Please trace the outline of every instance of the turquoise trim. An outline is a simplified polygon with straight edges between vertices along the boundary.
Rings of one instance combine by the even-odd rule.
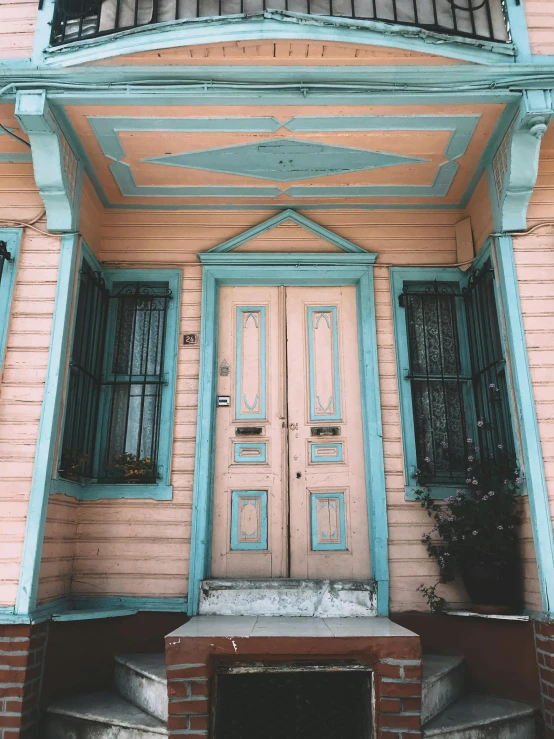
[[[346,532],[345,509],[345,496],[344,492],[337,492],[333,493],[310,493],[311,519],[311,547],[312,551],[347,551]],[[334,539],[332,530],[328,532],[318,530],[318,522],[317,509],[318,501],[330,499],[337,499],[339,507],[339,528],[337,541],[333,542],[321,542],[319,538]],[[335,506],[330,501],[328,506]]]
[[[32,162],[32,155],[25,153],[17,153],[0,153],[0,163],[17,163]],[[0,135],[3,133],[0,131]]]
[[[267,498],[267,490],[233,490],[231,493],[231,551],[267,550],[268,546],[268,521]],[[239,538],[239,530],[240,516],[239,509],[241,505],[246,505],[244,498],[251,499],[249,504],[253,504],[251,498],[256,500],[255,506],[259,511],[259,530],[254,541],[240,540],[251,538],[248,532],[242,532]]]
[[[236,311],[236,378],[235,401],[235,418],[241,420],[254,420],[266,418],[267,393],[266,346],[267,337],[266,332],[266,306],[237,306]],[[242,359],[243,335],[246,324],[249,320],[253,320],[259,331],[259,393],[253,398],[249,398],[246,393],[248,389],[243,387],[242,380],[242,371],[243,363]],[[259,407],[259,411],[255,412],[255,407]],[[247,410],[242,410],[243,403]],[[256,317],[259,316],[259,325]]]
[[[315,464],[326,464],[339,463],[344,461],[343,452],[343,442],[323,443],[317,443],[309,442],[310,452],[310,463]],[[334,450],[335,454],[326,454],[319,457],[317,455],[317,450]]]
[[[510,365],[514,386],[523,452],[523,459],[533,531],[543,610],[550,617],[554,616],[554,539],[541,444],[525,337],[513,247],[512,236],[504,235],[495,240],[494,256],[499,276],[499,282],[502,298],[508,345],[510,349]]]
[[[235,464],[262,464],[267,463],[267,442],[261,442],[257,443],[251,442],[233,442],[233,460]],[[258,454],[253,454],[241,456],[241,451],[249,451],[258,452]]]
[[[339,347],[337,317],[337,311],[336,306],[307,306],[308,341],[309,383],[310,415],[310,422],[340,420],[342,417],[340,383],[339,352]],[[333,380],[333,396],[326,398],[322,398],[316,393],[315,374],[314,333],[322,319],[325,321],[332,333],[333,338],[332,343],[333,356],[332,360]],[[331,320],[330,326],[326,314],[330,314]],[[318,315],[314,327],[314,314]],[[331,414],[326,412],[332,408]],[[321,412],[317,413],[318,408]]]
[[[17,597],[15,611],[18,615],[28,615],[35,610],[50,484],[58,429],[57,420],[61,401],[67,342],[70,326],[70,313],[78,249],[78,238],[73,235],[64,235],[61,239],[61,249],[47,372],[38,435],[31,488]]]
[[[173,494],[173,487],[162,483],[154,484],[120,484],[116,485],[100,484],[87,481],[83,484],[62,479],[58,477],[50,481],[49,491],[51,495],[62,494],[81,500],[124,499],[139,499],[172,500]]]
[[[366,44],[404,49],[484,64],[493,64],[501,59],[513,58],[515,52],[511,44],[470,39],[387,22],[371,21],[334,17],[323,17],[276,10],[248,15],[237,15],[224,18],[191,19],[162,23],[149,27],[119,32],[108,36],[45,49],[41,59],[47,66],[69,66],[154,49],[172,48],[184,45],[213,44],[232,41],[295,39]]]
[[[350,266],[348,262],[349,255],[335,254],[335,265],[329,263],[315,271],[319,255],[313,255],[314,263],[311,267],[306,260],[302,266],[295,266],[298,254],[278,255],[289,260],[265,266],[255,266],[258,255],[253,254],[254,265],[247,270],[242,266],[232,267],[233,255],[227,256],[228,264],[204,266],[201,322],[200,377],[196,455],[195,465],[189,584],[189,615],[196,615],[198,608],[200,583],[210,572],[215,412],[215,381],[217,376],[218,314],[219,285],[343,285],[352,284],[357,286],[358,325],[362,395],[362,414],[371,560],[371,576],[377,582],[379,615],[386,616],[388,612],[388,534],[382,437],[374,298],[373,277],[370,265]],[[347,265],[341,264],[346,257]]]
[[[22,235],[22,229],[12,229],[0,228],[0,241],[5,241],[7,246],[7,250],[11,255],[10,261],[4,261],[2,276],[0,282],[0,378],[2,373],[3,361],[8,337],[13,295],[16,279],[20,246]]]
[[[526,12],[523,0],[505,0],[506,11],[509,19],[511,37],[516,53],[516,62],[519,64],[532,62],[533,60],[530,43],[527,23]]]
[[[48,620],[57,621],[75,621],[121,617],[135,614],[140,612],[179,613],[187,614],[187,599],[176,597],[161,598],[116,596],[94,597],[82,596],[64,597],[37,606],[31,614],[16,614],[13,608],[0,608],[0,625],[8,624],[37,624]]]

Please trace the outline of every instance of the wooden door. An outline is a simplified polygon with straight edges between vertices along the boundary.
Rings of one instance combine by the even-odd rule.
[[[367,579],[369,575],[369,553],[355,287],[330,288],[278,287],[221,287],[220,296],[218,368],[218,395],[222,404],[216,409],[216,440],[212,558],[212,577],[270,577]]]

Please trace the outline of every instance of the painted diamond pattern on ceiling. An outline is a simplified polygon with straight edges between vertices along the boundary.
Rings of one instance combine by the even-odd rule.
[[[382,152],[378,152],[341,146],[335,146],[311,141],[288,139],[276,139],[262,142],[168,155],[141,160],[148,163],[224,173],[282,182],[300,180],[412,163],[424,162],[429,160]]]

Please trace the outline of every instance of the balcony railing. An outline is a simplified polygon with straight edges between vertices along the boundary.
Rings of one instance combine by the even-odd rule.
[[[57,0],[53,23],[51,43],[55,46],[83,39],[105,36],[120,31],[149,26],[164,22],[185,19],[223,17],[239,14],[253,14],[268,10],[281,10],[319,16],[372,20],[412,26],[448,34],[492,41],[505,42],[509,40],[502,0]]]

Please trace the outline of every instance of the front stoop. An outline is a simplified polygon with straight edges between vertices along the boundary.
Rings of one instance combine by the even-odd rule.
[[[269,579],[262,580],[226,579],[203,580],[200,590],[199,615],[241,616],[321,617],[371,617],[377,615],[376,590],[374,581]]]
[[[42,736],[46,739],[160,739],[165,736],[205,738],[208,733],[210,679],[219,662],[282,662],[309,660],[313,663],[334,662],[344,658],[368,664],[373,669],[376,693],[377,729],[376,739],[406,739],[423,735],[424,739],[536,739],[537,710],[524,704],[491,696],[465,694],[464,658],[428,655],[424,657],[422,674],[418,656],[419,637],[384,618],[330,619],[233,617],[196,617],[166,638],[169,681],[165,680],[165,654],[137,654],[116,656],[113,692],[101,692],[67,698],[53,704],[47,709]],[[422,733],[418,731],[420,706],[423,726]],[[166,719],[169,693],[169,727]]]

